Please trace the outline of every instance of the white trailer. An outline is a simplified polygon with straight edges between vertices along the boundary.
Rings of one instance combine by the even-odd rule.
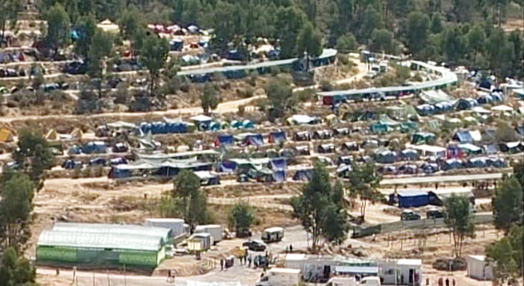
[[[184,226],[184,221],[183,219],[171,218],[146,218],[145,221],[145,225],[148,226],[153,226],[157,227],[168,228],[172,230],[172,233],[173,237],[177,237],[181,235],[186,233]]]
[[[211,234],[212,237],[215,244],[219,242],[223,239],[223,229],[221,225],[200,225],[195,227],[194,233],[207,233]]]
[[[191,251],[204,251],[209,250],[211,246],[213,243],[213,237],[208,233],[196,233],[194,234],[188,238],[187,243],[187,249]]]
[[[323,286],[357,286],[357,283],[355,277],[338,277],[336,276],[329,279],[329,281]]]
[[[257,286],[283,286],[298,285],[301,280],[301,272],[299,269],[277,268],[272,269],[268,270],[266,275],[260,278],[256,285]]]

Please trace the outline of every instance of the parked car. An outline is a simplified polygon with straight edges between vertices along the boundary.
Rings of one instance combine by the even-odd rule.
[[[417,213],[412,210],[404,210],[401,215],[401,219],[402,221],[419,220],[421,219],[421,215]]]
[[[265,243],[263,241],[255,240],[249,240],[243,243],[243,247],[248,247],[249,250],[254,251],[265,251],[267,247]]]
[[[440,210],[436,208],[432,209],[431,209],[426,212],[426,216],[429,220],[430,219],[444,218],[444,213]]]

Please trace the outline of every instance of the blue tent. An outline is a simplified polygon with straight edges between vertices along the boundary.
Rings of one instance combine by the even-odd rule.
[[[106,163],[106,159],[102,158],[94,158],[89,160],[89,166],[104,166]]]
[[[469,168],[480,168],[487,167],[488,165],[487,158],[481,157],[477,158],[473,158],[469,159],[466,163],[466,166]]]
[[[79,146],[75,145],[73,146],[69,149],[68,154],[73,155],[77,155],[82,154],[82,150]]]
[[[294,175],[293,178],[294,181],[307,181],[311,180],[313,173],[313,169],[299,169],[301,170],[297,170]]]
[[[175,39],[171,41],[170,44],[171,51],[182,51],[184,43],[185,42],[181,39]]]
[[[489,104],[493,102],[494,100],[492,96],[488,95],[483,95],[478,98],[477,97],[477,102],[480,104]]]
[[[234,145],[234,139],[233,135],[227,134],[222,134],[220,135],[219,135],[215,143],[216,146],[230,146]]]
[[[432,163],[426,162],[421,166],[421,170],[425,173],[428,174],[432,174],[438,171],[439,169],[439,167],[437,163]]]
[[[235,162],[227,160],[223,160],[220,164],[218,168],[219,173],[220,172],[229,173],[234,173],[237,167],[237,165]]]
[[[246,119],[241,122],[241,127],[244,129],[253,129],[255,128],[254,123],[249,120]]]
[[[462,160],[456,159],[449,159],[445,161],[444,161],[441,166],[443,170],[445,170],[458,169],[463,167],[463,163]]]
[[[470,132],[468,131],[458,131],[453,138],[453,140],[459,141],[461,143],[472,143],[474,140]]]
[[[96,154],[107,153],[107,147],[105,143],[101,141],[91,141],[84,145],[84,146],[82,149],[83,153],[90,154]]]
[[[393,163],[397,161],[397,153],[393,151],[386,150],[378,153],[375,156],[375,160],[376,162],[385,164],[388,163]]]
[[[147,122],[141,122],[139,126],[140,126],[140,128],[143,133],[147,133],[151,131],[152,127],[151,123]]]
[[[475,99],[471,98],[460,98],[455,104],[455,108],[457,111],[466,110],[473,108],[473,107],[478,105],[478,103]]]
[[[270,143],[274,143],[278,144],[282,142],[286,142],[287,141],[286,134],[284,131],[272,131],[274,132],[270,132],[268,142]]]
[[[343,164],[348,165],[352,165],[350,164],[354,161],[352,156],[340,156],[338,159],[338,165],[342,165]]]
[[[234,120],[230,122],[230,124],[231,128],[236,129],[241,129],[242,127],[242,126],[241,122],[237,120]]]
[[[489,157],[488,159],[487,157],[487,162],[488,166],[496,168],[502,168],[507,167],[507,162],[503,159],[505,158],[495,157]]]
[[[449,111],[453,109],[453,104],[450,102],[439,102],[434,105],[435,111],[435,112],[440,113],[444,113]]]
[[[71,159],[69,159],[65,161],[62,166],[65,169],[74,169],[78,167],[82,168],[82,162],[80,161],[75,161]]]
[[[110,165],[112,166],[124,164],[128,164],[128,162],[125,158],[121,157],[117,158],[115,158],[110,160]]]
[[[270,161],[270,169],[276,171],[274,170],[281,171],[285,171],[286,169],[286,159],[284,158],[275,158]]]
[[[338,177],[345,178],[349,178],[350,174],[351,170],[352,172],[352,166],[343,164],[339,166],[336,171]]]
[[[184,123],[180,122],[170,122],[166,123],[166,133],[170,134],[179,133],[186,133],[188,132],[187,127]]]
[[[217,122],[211,122],[211,124],[209,126],[209,130],[214,131],[222,130],[221,129],[221,127],[219,123]]]
[[[429,204],[429,194],[425,191],[400,191],[397,195],[400,209],[401,208],[408,208],[425,206]]]
[[[260,134],[248,134],[245,139],[244,144],[249,145],[259,146],[264,145],[263,136]]]
[[[499,152],[498,148],[496,144],[489,144],[491,145],[486,145],[483,147],[486,154],[490,155],[495,154],[497,154]]]
[[[282,182],[286,181],[286,171],[284,170],[273,171],[273,180],[276,182]]]
[[[381,167],[377,170],[382,174],[387,175],[392,175],[397,173],[397,168],[394,166],[390,165],[386,165]]]
[[[404,165],[403,165],[398,168],[398,172],[401,174],[409,174],[411,175],[416,174],[418,169],[416,165],[406,164]]]
[[[416,106],[416,109],[419,114],[423,116],[426,116],[431,115],[435,113],[435,107],[431,105],[427,104],[423,104],[423,105]]]
[[[487,90],[491,90],[491,88],[492,84],[490,80],[486,79],[483,80],[479,83],[478,88],[487,89]]]
[[[132,176],[132,172],[130,169],[118,168],[118,166],[113,166],[110,171],[108,175],[109,178],[116,178],[114,179],[121,178],[127,178]]]
[[[504,100],[505,96],[503,92],[499,91],[493,91],[491,94],[492,99],[496,102],[500,102]]]
[[[405,160],[414,161],[419,159],[419,155],[417,151],[412,149],[405,149],[400,152],[400,157]]]

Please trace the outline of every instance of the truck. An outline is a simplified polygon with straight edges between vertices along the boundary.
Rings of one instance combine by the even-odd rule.
[[[266,243],[277,242],[281,241],[284,235],[284,229],[280,227],[274,227],[266,229],[265,229],[261,236],[261,239]]]
[[[186,234],[186,230],[184,226],[184,221],[183,219],[171,218],[146,218],[145,221],[145,225],[148,226],[167,228],[172,230],[173,237],[175,238],[181,235]]]
[[[285,286],[298,285],[301,280],[301,272],[299,269],[279,268],[274,268],[267,271],[268,272],[257,281],[256,286]]]
[[[213,240],[214,244],[215,244],[221,241],[223,237],[223,229],[221,225],[200,225],[195,227],[194,233],[210,233],[213,238]]]

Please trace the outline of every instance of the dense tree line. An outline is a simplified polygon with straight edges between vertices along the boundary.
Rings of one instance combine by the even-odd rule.
[[[465,65],[481,69],[491,69],[498,75],[521,75],[522,39],[518,32],[505,33],[499,26],[506,20],[507,10],[519,7],[507,0],[454,0],[443,5],[441,0],[326,0],[321,3],[313,0],[249,0],[241,2],[230,0],[160,0],[154,1],[128,0],[42,0],[39,6],[44,15],[57,16],[63,11],[48,12],[59,3],[68,15],[69,20],[74,26],[92,14],[97,20],[110,19],[124,25],[124,38],[137,39],[136,35],[143,35],[138,27],[147,23],[176,23],[182,26],[194,24],[206,28],[213,28],[216,35],[212,45],[223,49],[230,42],[251,42],[257,37],[265,37],[279,42],[284,57],[304,52],[316,52],[317,48],[312,48],[305,44],[321,39],[324,45],[352,51],[359,45],[365,45],[373,51],[391,53],[408,52],[418,59],[430,59],[456,65]],[[52,29],[48,31],[54,43],[61,38],[59,33]]]
[[[497,188],[493,200],[493,212],[495,219],[494,223],[496,228],[504,232],[504,237],[486,247],[486,255],[494,262],[494,273],[495,281],[494,285],[504,285],[504,282],[510,284],[516,281],[517,277],[524,277],[524,186],[524,162],[521,161],[513,167],[513,175],[505,178],[501,185]]]

